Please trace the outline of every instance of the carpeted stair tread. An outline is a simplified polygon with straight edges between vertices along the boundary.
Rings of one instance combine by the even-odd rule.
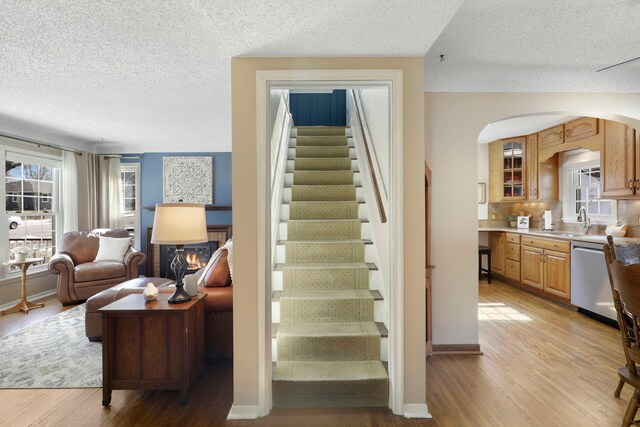
[[[285,361],[277,363],[273,378],[274,400],[274,405],[282,407],[334,407],[367,406],[388,406],[388,377],[383,365],[380,361],[368,360],[366,361]]]
[[[347,157],[332,157],[328,158],[296,158],[294,161],[294,171],[307,170],[352,170],[352,165],[351,160]]]
[[[350,360],[354,361],[371,360],[380,360],[380,344],[381,336],[377,326],[372,322],[284,322],[279,325],[277,336],[278,361],[295,360],[299,361],[306,360]]]
[[[353,199],[352,201],[292,201],[289,205],[289,216],[290,220],[307,219],[358,219],[359,203]]]
[[[341,170],[337,171],[293,171],[293,185],[345,185],[354,183],[354,173],[350,170]]]
[[[371,294],[375,302],[376,301],[381,301],[385,299],[380,292],[381,291],[375,290],[367,289]],[[280,301],[281,295],[282,297],[283,292],[293,290],[293,288],[289,288],[284,291],[277,290],[272,292],[272,301]],[[320,289],[314,288],[306,289],[294,288],[297,290],[321,290],[325,291],[328,289]],[[340,290],[348,290],[353,288],[346,288],[344,289],[337,289]]]
[[[274,267],[274,271],[284,271],[286,265],[287,266],[293,266],[307,264],[311,264],[309,263],[276,263]],[[378,266],[374,263],[364,263],[370,271],[379,271]],[[363,264],[361,263],[340,263],[345,265],[352,264]],[[330,263],[320,263],[318,265],[327,265]]]
[[[339,136],[346,135],[346,131],[349,127],[296,127],[298,136]]]
[[[367,290],[292,290],[283,292],[280,301],[280,316],[282,321],[333,322],[346,322],[373,321],[374,296]]]
[[[369,300],[373,301],[374,297],[370,290],[348,289],[346,290],[334,290],[330,291],[322,290],[291,290],[283,291],[281,295],[281,301],[286,299],[293,300],[310,300],[321,301],[344,300]]]
[[[291,187],[292,201],[356,201],[356,185],[294,185]]]
[[[326,241],[317,240],[313,241],[285,241],[285,262],[303,263],[308,262],[326,262],[330,263],[343,262],[364,262],[364,251],[365,243],[361,240],[332,240]]]
[[[289,220],[287,224],[287,240],[326,240],[349,239],[359,239],[361,236],[361,221],[357,219],[334,219],[330,220]]]
[[[348,144],[348,137],[343,135],[341,136],[314,135],[312,136],[298,136],[296,139],[296,146],[340,146]]]
[[[346,145],[342,146],[296,146],[294,150],[296,158],[350,158],[349,149],[350,148]]]

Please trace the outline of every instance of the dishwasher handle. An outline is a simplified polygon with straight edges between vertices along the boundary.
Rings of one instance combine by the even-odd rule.
[[[576,246],[574,248],[573,246],[573,251],[584,252],[592,253],[602,255],[604,255],[604,251],[602,250],[593,249]]]

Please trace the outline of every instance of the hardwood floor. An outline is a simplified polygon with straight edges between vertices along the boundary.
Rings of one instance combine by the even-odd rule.
[[[493,284],[480,283],[480,344],[485,356],[433,356],[427,360],[427,401],[434,420],[409,420],[393,415],[386,409],[274,410],[268,417],[250,421],[225,421],[232,402],[232,366],[228,364],[209,365],[202,376],[193,385],[187,406],[180,406],[178,393],[171,391],[114,391],[111,408],[101,407],[102,389],[0,390],[1,425],[20,426],[32,425],[101,426],[155,425],[252,426],[471,426],[619,426],[631,393],[627,385],[620,400],[612,395],[617,383],[615,369],[624,362],[617,330],[550,302],[495,280]],[[46,300],[48,306],[25,315],[18,313],[0,318],[0,336],[64,309],[54,298]]]

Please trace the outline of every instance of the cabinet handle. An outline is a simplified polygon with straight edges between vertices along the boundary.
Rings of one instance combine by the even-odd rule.
[[[534,188],[534,192],[533,190],[534,193],[534,196],[537,196],[537,188]]]
[[[564,133],[565,132],[561,131],[560,130],[558,138],[561,139],[563,139],[563,135]]]
[[[631,191],[633,190],[632,184],[633,180],[631,179],[628,180],[628,184],[627,188]]]
[[[636,189],[636,190],[640,190],[640,179],[636,179],[634,185]]]
[[[566,137],[570,137],[570,129],[567,129],[565,133]]]

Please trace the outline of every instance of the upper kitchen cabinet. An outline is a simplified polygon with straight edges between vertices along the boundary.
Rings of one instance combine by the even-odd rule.
[[[502,160],[501,164],[502,174],[502,187],[501,192],[503,201],[514,200],[522,200],[526,198],[526,164],[525,137],[514,138],[501,140],[502,154],[501,152]]]
[[[527,200],[558,200],[559,196],[558,187],[558,155],[554,156],[540,163],[538,155],[538,145],[539,133],[526,136],[526,165],[527,187]]]
[[[584,117],[564,124],[565,134],[565,142],[569,143],[594,136],[598,134],[598,119],[591,117]]]
[[[631,198],[640,197],[640,152],[634,129],[622,123],[607,120],[603,122],[604,128],[601,154],[602,196],[614,198]]]
[[[555,127],[548,129],[539,132],[539,148],[543,149],[559,145],[565,143],[564,134],[564,125],[560,125]]]

